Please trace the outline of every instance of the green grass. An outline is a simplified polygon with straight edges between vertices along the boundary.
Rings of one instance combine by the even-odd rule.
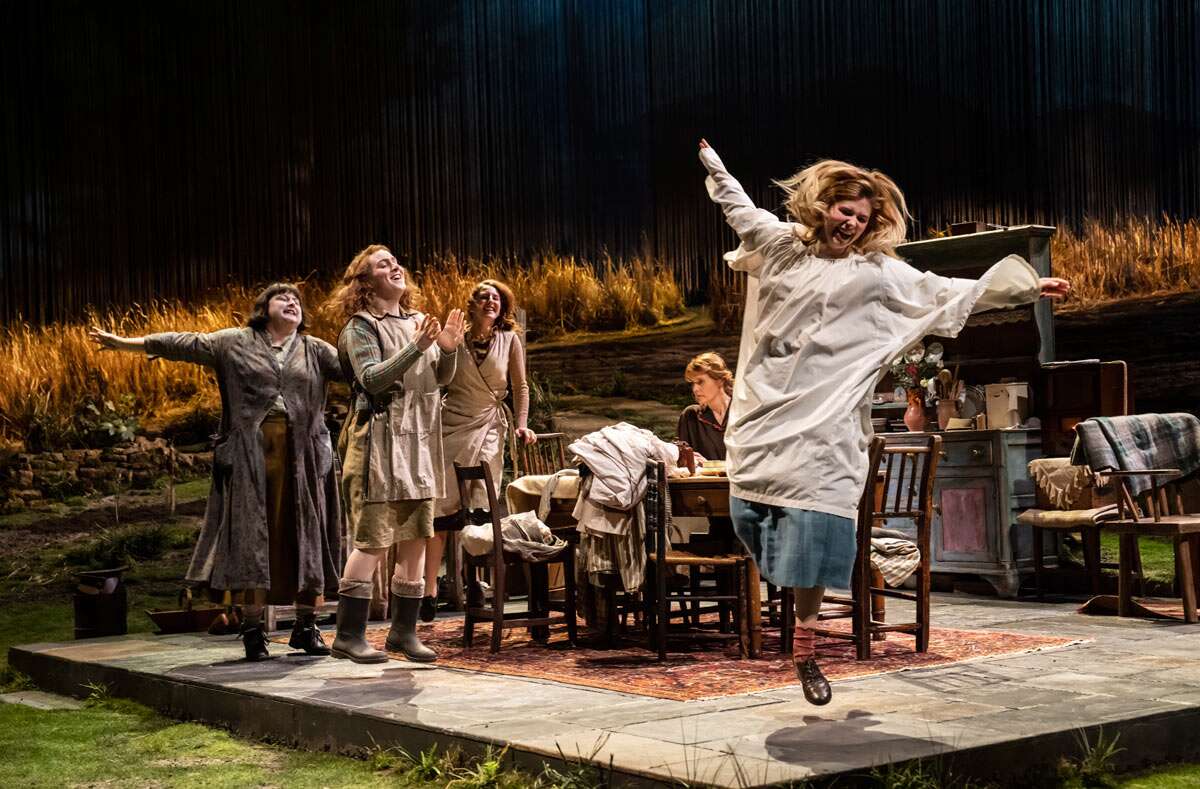
[[[397,748],[375,748],[362,759],[308,752],[245,739],[216,728],[171,720],[137,703],[109,698],[102,688],[83,710],[46,711],[0,703],[0,786],[43,787],[80,786],[228,787],[261,786],[296,787],[438,787],[506,789],[520,787],[586,787],[602,785],[593,768],[575,767],[560,773],[547,770],[539,777],[506,768],[503,754],[495,753],[470,761],[457,752],[407,753]],[[0,585],[0,693],[32,687],[28,678],[8,668],[8,648],[17,644],[73,640],[72,586],[63,570],[67,553],[80,559],[124,550],[137,556],[127,577],[128,632],[151,632],[155,627],[143,611],[148,608],[173,608],[194,537],[195,517],[147,520],[73,538],[30,554],[21,574]],[[202,498],[208,490],[207,480],[180,486],[182,496]],[[28,572],[54,576],[50,582],[29,584]]]
[[[1139,548],[1146,580],[1169,584],[1174,581],[1174,562],[1173,543],[1169,538],[1149,537],[1139,537]],[[1102,560],[1106,562],[1116,562],[1119,556],[1118,535],[1102,532],[1101,537],[1101,550]]]
[[[266,745],[240,739],[224,731],[197,724],[172,721],[132,702],[105,699],[78,711],[41,711],[17,705],[0,705],[0,751],[6,755],[0,762],[0,786],[55,787],[100,784],[105,785],[179,787],[245,787],[249,786],[338,787],[420,786],[425,782],[408,780],[401,770],[407,763],[390,770],[377,770],[371,762]]]
[[[1150,771],[1119,777],[1116,782],[1116,786],[1126,789],[1190,789],[1200,785],[1200,765],[1186,765],[1172,765],[1155,769]]]

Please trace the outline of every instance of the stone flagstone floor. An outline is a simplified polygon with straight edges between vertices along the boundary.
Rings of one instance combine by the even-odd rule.
[[[1121,735],[1123,764],[1197,757],[1200,739],[1194,736],[1200,715],[1200,625],[1079,616],[1076,603],[1038,603],[936,595],[932,615],[937,626],[1048,634],[1080,639],[1083,643],[1053,650],[835,682],[833,703],[821,708],[808,705],[795,687],[701,701],[679,702],[547,682],[392,661],[370,667],[294,654],[273,643],[274,659],[256,665],[240,661],[241,645],[231,637],[134,635],[120,638],[14,647],[9,660],[49,690],[80,696],[83,683],[100,682],[173,715],[227,725],[250,736],[267,736],[308,747],[344,750],[399,743],[411,752],[437,742],[479,752],[489,744],[507,745],[518,762],[532,768],[561,756],[612,765],[619,783],[647,784],[680,782],[742,787],[859,773],[881,764],[937,756],[958,771],[1015,783],[1052,767],[1061,755],[1078,755],[1080,731]],[[889,605],[889,614],[900,622],[905,610]]]

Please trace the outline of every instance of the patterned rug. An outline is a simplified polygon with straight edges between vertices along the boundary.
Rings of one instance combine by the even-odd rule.
[[[1135,598],[1132,602],[1131,618],[1161,619],[1185,621],[1182,599],[1147,598]],[[1093,615],[1116,616],[1118,612],[1118,597],[1114,595],[1097,595],[1090,599],[1077,609],[1079,613]]]
[[[789,656],[780,654],[778,631],[764,631],[762,660],[740,660],[735,642],[673,642],[673,650],[662,663],[653,652],[629,640],[621,641],[616,648],[604,649],[581,627],[577,649],[566,644],[565,628],[556,628],[547,645],[531,641],[526,630],[507,630],[499,654],[489,654],[490,625],[478,625],[471,649],[462,647],[462,619],[442,619],[420,626],[421,639],[439,652],[438,666],[532,678],[674,700],[689,701],[766,690],[798,684]],[[882,673],[946,665],[981,658],[1058,648],[1079,642],[1071,639],[1005,632],[933,628],[929,652],[914,654],[912,637],[892,633],[886,642],[874,642],[870,661],[856,661],[851,642],[825,638],[817,640],[817,657],[830,681]],[[371,627],[366,635],[374,647],[384,649],[387,627]]]

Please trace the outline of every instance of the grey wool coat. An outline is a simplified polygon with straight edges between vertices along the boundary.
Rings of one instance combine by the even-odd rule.
[[[202,529],[187,575],[187,581],[223,590],[270,588],[265,465],[259,427],[271,409],[277,395],[283,395],[289,422],[291,464],[297,498],[295,510],[299,552],[299,591],[334,593],[344,558],[338,478],[329,432],[324,422],[327,382],[342,379],[336,351],[329,343],[306,334],[297,335],[280,364],[265,332],[246,327],[207,333],[158,333],[144,338],[147,356],[201,364],[214,368],[222,402],[221,426],[214,450],[213,481]]]

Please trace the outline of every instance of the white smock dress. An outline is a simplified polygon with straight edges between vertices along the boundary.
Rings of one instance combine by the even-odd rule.
[[[733,525],[766,579],[779,586],[848,588],[856,549],[855,518],[867,475],[871,397],[891,361],[926,335],[957,336],[971,313],[1035,302],[1040,292],[1036,271],[1015,254],[1002,259],[977,280],[950,278],[918,271],[904,262],[881,253],[853,254],[841,259],[822,259],[799,239],[803,228],[756,207],[710,147],[699,152],[708,173],[707,189],[742,242],[738,250],[724,256],[732,268],[749,274],[736,378],[726,434]]]

